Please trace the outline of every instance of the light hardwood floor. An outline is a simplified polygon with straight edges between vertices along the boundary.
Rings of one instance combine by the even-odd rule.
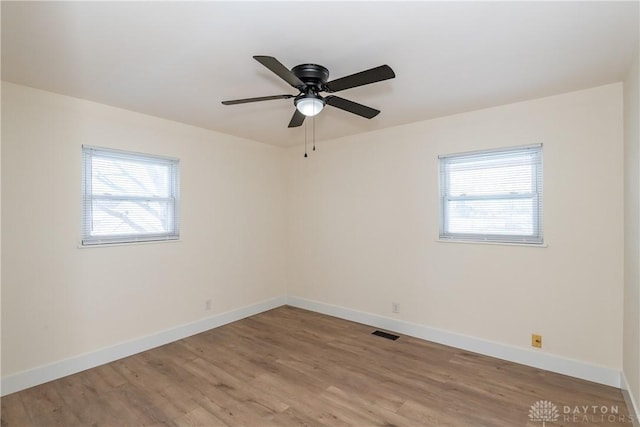
[[[1,398],[3,426],[115,426],[391,426],[542,426],[542,422],[529,420],[531,405],[540,400],[552,401],[558,408],[559,418],[545,426],[631,426],[621,392],[616,389],[404,336],[395,341],[371,335],[375,328],[291,307],[276,309],[161,347]],[[576,407],[597,405],[599,410],[565,419],[564,407]],[[620,413],[612,419],[602,414],[602,407],[617,407]]]

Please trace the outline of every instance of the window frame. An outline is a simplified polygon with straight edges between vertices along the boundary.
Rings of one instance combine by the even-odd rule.
[[[180,194],[180,162],[178,158],[86,145],[82,145],[82,231],[81,246],[86,247],[110,245],[170,241],[180,240],[179,214]],[[91,160],[95,157],[104,157],[165,166],[169,168],[169,178],[167,183],[168,197],[159,197],[151,195],[143,195],[139,196],[118,194],[107,194],[93,195],[93,164]],[[92,235],[93,209],[93,200],[134,201],[148,202],[150,201],[167,203],[170,210],[169,231],[161,233],[117,234],[105,235]]]
[[[531,145],[484,150],[443,155],[438,156],[439,176],[439,241],[479,243],[518,244],[536,246],[544,246],[543,223],[543,144],[533,144]],[[501,155],[506,157],[510,155],[517,156],[527,152],[535,154],[531,163],[533,170],[531,184],[533,190],[529,193],[452,196],[447,193],[449,186],[450,172],[447,166],[453,162],[462,163],[466,160],[477,160],[486,157]],[[532,224],[534,231],[532,235],[516,234],[472,233],[457,233],[449,231],[449,202],[455,201],[500,200],[518,200],[529,199],[533,201],[532,213],[533,217]]]

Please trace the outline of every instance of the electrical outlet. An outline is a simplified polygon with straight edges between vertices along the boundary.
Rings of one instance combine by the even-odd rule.
[[[399,303],[395,302],[392,302],[392,313],[398,314],[400,311]]]
[[[542,348],[542,336],[537,334],[532,334],[531,339],[532,340],[531,343],[532,346],[538,348]]]
[[[210,311],[212,307],[212,303],[211,299],[207,299],[205,302],[205,311]]]

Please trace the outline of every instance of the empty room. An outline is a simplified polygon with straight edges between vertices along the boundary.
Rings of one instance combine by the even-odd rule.
[[[640,426],[640,1],[437,2],[247,1],[173,2],[1,1],[0,273],[1,285],[1,427],[274,426],[478,426]]]

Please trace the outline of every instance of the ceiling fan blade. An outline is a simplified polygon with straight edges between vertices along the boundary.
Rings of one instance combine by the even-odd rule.
[[[326,83],[327,92],[335,92],[351,88],[369,84],[389,79],[395,78],[395,74],[389,65],[383,65],[374,68],[350,75]]]
[[[289,128],[298,127],[302,125],[304,121],[306,116],[296,109],[288,126]]]
[[[355,102],[336,96],[327,96],[325,100],[327,104],[354,114],[370,119],[374,117],[380,113],[380,111]]]
[[[279,95],[260,97],[241,99],[234,100],[222,101],[222,104],[227,105],[231,105],[247,103],[254,102],[271,100],[282,99],[286,99],[296,97],[293,95],[286,94],[282,95]]]
[[[292,86],[300,89],[306,87],[305,83],[300,80],[295,74],[288,69],[274,57],[266,56],[254,56],[252,57]]]

